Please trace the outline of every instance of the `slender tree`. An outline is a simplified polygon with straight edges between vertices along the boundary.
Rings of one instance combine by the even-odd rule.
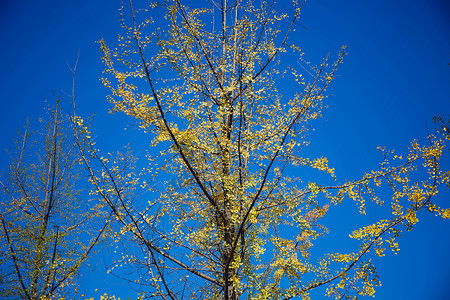
[[[148,167],[138,174],[134,171],[120,173],[116,163],[100,156],[93,147],[84,152],[83,160],[89,170],[97,194],[107,203],[119,222],[114,236],[124,244],[123,260],[116,262],[137,273],[127,277],[145,297],[159,299],[308,299],[311,290],[324,286],[326,295],[341,299],[374,294],[374,286],[379,284],[375,268],[371,262],[372,254],[383,256],[386,248],[398,251],[397,239],[402,229],[410,230],[418,220],[417,213],[425,209],[448,219],[450,211],[440,208],[433,200],[440,185],[448,183],[450,174],[441,170],[440,159],[445,142],[431,134],[425,147],[413,140],[407,155],[403,157],[381,148],[384,157],[379,170],[367,172],[362,178],[337,184],[325,157],[309,158],[302,154],[311,122],[321,116],[325,94],[344,56],[344,47],[333,64],[327,58],[316,68],[302,61],[303,53],[291,40],[294,30],[299,27],[300,13],[304,2],[293,1],[284,14],[277,8],[274,1],[208,1],[200,3],[206,7],[187,6],[177,0],[149,4],[143,9],[135,9],[131,0],[122,13],[122,24],[126,34],[120,37],[118,49],[111,50],[104,41],[100,41],[106,68],[103,83],[111,92],[109,99],[115,112],[120,111],[136,119],[151,139]],[[318,260],[312,259],[313,241],[328,231],[318,222],[326,213],[345,199],[355,200],[362,215],[366,213],[366,200],[381,206],[387,202],[388,214],[375,223],[354,231],[350,236],[360,244],[350,253],[325,253]],[[330,174],[330,181],[317,182],[307,167]],[[300,61],[304,75],[292,66],[291,61]],[[118,165],[127,162],[119,158]],[[148,192],[140,197],[140,191]]]
[[[106,227],[94,223],[99,214],[98,204],[95,208],[88,194],[81,189],[79,182],[83,169],[79,163],[73,128],[70,119],[63,114],[59,98],[53,108],[49,111],[48,120],[41,120],[41,128],[32,134],[28,123],[16,144],[16,154],[4,177],[0,182],[2,193],[0,208],[1,228],[0,232],[1,268],[0,276],[2,286],[1,295],[7,299],[53,299],[61,297],[70,292],[74,292],[75,277],[81,265],[92,251],[94,245],[98,242]]]

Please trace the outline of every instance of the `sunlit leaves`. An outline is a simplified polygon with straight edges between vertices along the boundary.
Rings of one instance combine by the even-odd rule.
[[[305,157],[301,151],[308,143],[306,139],[314,120],[321,117],[327,90],[345,56],[345,46],[332,64],[328,57],[317,67],[305,62],[300,47],[287,41],[296,24],[303,3],[294,2],[290,13],[280,12],[270,3],[239,1],[209,8],[189,7],[178,1],[170,1],[149,8],[154,18],[143,17],[130,3],[131,13],[121,15],[125,35],[120,37],[118,49],[111,50],[104,41],[100,41],[105,69],[103,83],[109,90],[114,112],[122,112],[132,117],[149,136],[149,144],[156,155],[149,156],[149,166],[139,173],[145,181],[118,171],[117,165],[100,160],[103,171],[92,174],[91,179],[101,197],[108,203],[120,224],[116,231],[117,239],[130,235],[134,250],[139,249],[144,257],[133,256],[133,262],[147,271],[137,286],[147,286],[149,295],[165,298],[189,297],[193,299],[290,299],[296,297],[307,299],[310,290],[328,284],[327,294],[337,299],[359,295],[373,296],[379,281],[369,255],[383,256],[387,248],[398,251],[397,238],[404,227],[409,231],[418,222],[420,210],[425,209],[448,218],[449,212],[431,201],[441,184],[449,184],[449,173],[441,170],[440,161],[445,142],[431,135],[428,146],[421,146],[418,141],[413,141],[407,154],[400,156],[381,147],[383,158],[379,170],[369,171],[359,179],[333,185],[322,184],[313,176],[319,172],[327,174],[335,182],[335,170],[325,157]],[[348,254],[326,254],[316,262],[311,260],[315,240],[329,231],[319,223],[330,209],[348,199],[355,202],[361,214],[365,215],[373,204],[389,211],[380,221],[360,227],[349,236],[359,244]],[[141,201],[134,194],[138,187],[151,193],[152,200]],[[295,65],[284,63],[283,59],[298,60],[303,68],[303,75]],[[292,88],[281,90],[288,81]]]

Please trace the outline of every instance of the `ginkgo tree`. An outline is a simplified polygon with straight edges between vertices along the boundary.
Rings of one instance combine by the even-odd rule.
[[[68,294],[76,292],[77,286],[76,279],[80,268],[94,251],[94,247],[99,243],[107,227],[109,218],[103,214],[101,208],[102,204],[94,202],[80,183],[83,177],[83,167],[79,164],[77,146],[82,144],[75,142],[73,126],[70,118],[64,112],[61,98],[58,98],[54,107],[48,109],[48,114],[41,121],[36,130],[28,122],[16,143],[16,151],[12,157],[12,162],[0,179],[0,280],[1,284],[0,295],[3,299],[64,299]]]
[[[325,294],[338,299],[372,296],[379,281],[372,260],[374,255],[383,256],[387,248],[398,251],[397,238],[404,229],[411,230],[418,221],[417,214],[426,210],[446,218],[450,218],[450,210],[440,207],[434,200],[439,188],[449,183],[449,172],[441,169],[441,156],[444,150],[446,138],[429,134],[426,146],[413,141],[404,157],[380,147],[384,157],[379,170],[369,171],[359,179],[339,183],[325,157],[306,157],[302,154],[312,122],[321,116],[327,91],[345,54],[344,46],[333,63],[328,56],[317,68],[304,63],[302,50],[292,42],[304,1],[292,1],[285,14],[273,1],[209,1],[191,4],[177,0],[145,3],[143,8],[136,9],[131,0],[121,11],[121,21],[125,34],[120,36],[117,48],[111,49],[104,40],[99,41],[105,66],[103,83],[111,92],[109,98],[115,112],[122,112],[134,118],[149,138],[148,166],[139,172],[131,167],[133,159],[126,155],[115,159],[101,156],[93,144],[83,152],[82,160],[90,172],[94,191],[109,207],[118,222],[112,237],[123,244],[123,258],[110,268],[114,273],[121,264],[135,274],[127,276],[144,298],[171,299],[308,299],[311,291],[322,287]],[[325,253],[317,260],[311,258],[313,241],[328,231],[319,221],[330,209],[349,199],[357,202],[360,214],[365,214],[368,200],[389,210],[379,221],[351,232],[349,236],[360,244],[351,253]],[[308,177],[307,167],[329,174],[331,180],[322,183]],[[74,116],[80,132],[89,137],[90,133],[79,116]],[[289,61],[300,61],[303,68],[296,68]]]

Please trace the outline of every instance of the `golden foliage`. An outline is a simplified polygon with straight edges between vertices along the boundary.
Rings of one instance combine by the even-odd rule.
[[[136,119],[142,129],[151,135],[149,165],[138,175],[134,172],[119,174],[119,165],[100,159],[93,149],[90,156],[101,161],[101,171],[96,171],[89,157],[84,158],[99,196],[110,206],[120,224],[115,236],[118,240],[130,235],[133,245],[133,258],[123,257],[135,269],[145,268],[147,275],[140,277],[137,286],[146,287],[145,295],[164,299],[185,297],[192,299],[308,299],[312,289],[327,285],[327,295],[340,299],[344,295],[373,295],[379,282],[369,252],[383,257],[386,246],[398,252],[397,238],[403,227],[409,230],[418,222],[418,213],[425,209],[448,219],[450,210],[439,207],[433,200],[440,185],[449,183],[449,172],[441,170],[440,161],[445,142],[430,134],[428,147],[413,141],[405,158],[381,148],[384,157],[379,170],[367,172],[361,179],[334,185],[322,185],[313,179],[303,178],[301,171],[308,167],[335,177],[326,157],[309,158],[302,155],[311,121],[321,117],[326,92],[345,54],[344,46],[333,64],[327,58],[316,68],[304,63],[304,75],[283,59],[303,61],[301,49],[290,43],[289,36],[295,28],[303,3],[292,2],[292,14],[279,13],[267,2],[238,1],[208,8],[188,8],[177,0],[153,4],[142,13],[154,12],[151,19],[145,18],[139,23],[140,14],[130,5],[131,11],[123,12],[122,23],[126,34],[120,37],[118,49],[111,50],[104,40],[99,41],[105,66],[103,84],[109,89],[113,112],[122,112]],[[310,255],[314,240],[328,232],[319,222],[323,216],[346,198],[357,202],[360,214],[366,214],[369,201],[381,206],[390,204],[390,214],[384,219],[353,231],[350,237],[359,242],[359,247],[349,254],[331,253],[314,262]],[[138,187],[152,195],[151,200],[140,201],[133,195]],[[281,90],[290,81],[292,89]]]

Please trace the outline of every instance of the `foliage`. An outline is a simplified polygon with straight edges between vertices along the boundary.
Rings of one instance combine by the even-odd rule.
[[[32,134],[28,123],[16,146],[16,154],[7,172],[1,182],[2,192],[0,216],[1,220],[0,251],[2,259],[0,260],[2,289],[1,294],[6,299],[48,299],[61,297],[73,289],[74,279],[81,265],[85,261],[102,234],[105,227],[98,229],[94,222],[99,206],[89,201],[77,183],[83,170],[78,161],[78,155],[70,120],[63,113],[59,98],[54,108],[48,112],[48,120],[41,120],[41,129]]]
[[[321,116],[327,91],[345,54],[344,47],[333,64],[327,58],[316,68],[304,62],[300,48],[291,42],[292,33],[297,26],[303,3],[293,2],[288,13],[277,12],[273,2],[233,1],[211,2],[210,8],[188,7],[176,0],[151,4],[143,10],[135,10],[130,0],[130,12],[122,11],[122,25],[127,34],[120,36],[118,49],[111,50],[104,40],[100,41],[105,69],[103,83],[111,92],[109,99],[115,112],[122,112],[136,119],[142,129],[151,136],[148,165],[141,173],[132,167],[134,159],[127,154],[114,159],[102,157],[92,144],[84,150],[82,159],[89,170],[96,194],[109,206],[118,222],[112,236],[123,244],[123,257],[111,269],[121,266],[134,274],[127,277],[144,297],[163,299],[308,299],[313,289],[326,285],[326,294],[336,299],[355,299],[360,295],[373,296],[379,281],[371,254],[383,256],[387,248],[398,251],[397,238],[404,229],[411,230],[418,221],[418,212],[425,210],[449,219],[450,210],[439,207],[434,200],[440,186],[449,183],[449,172],[441,169],[440,161],[446,140],[429,134],[427,146],[413,140],[405,157],[380,147],[384,159],[379,170],[369,171],[361,179],[335,184],[322,184],[307,176],[306,167],[324,172],[334,179],[334,171],[324,157],[308,158],[302,154],[311,122]],[[350,253],[326,253],[317,261],[312,259],[313,242],[328,231],[318,222],[326,213],[346,199],[355,200],[361,214],[365,214],[369,202],[388,208],[389,214],[377,222],[355,230],[349,236],[360,244]],[[306,72],[302,74],[288,62],[298,60]],[[80,117],[75,117],[82,133],[88,132]],[[154,18],[137,19],[150,13]]]

